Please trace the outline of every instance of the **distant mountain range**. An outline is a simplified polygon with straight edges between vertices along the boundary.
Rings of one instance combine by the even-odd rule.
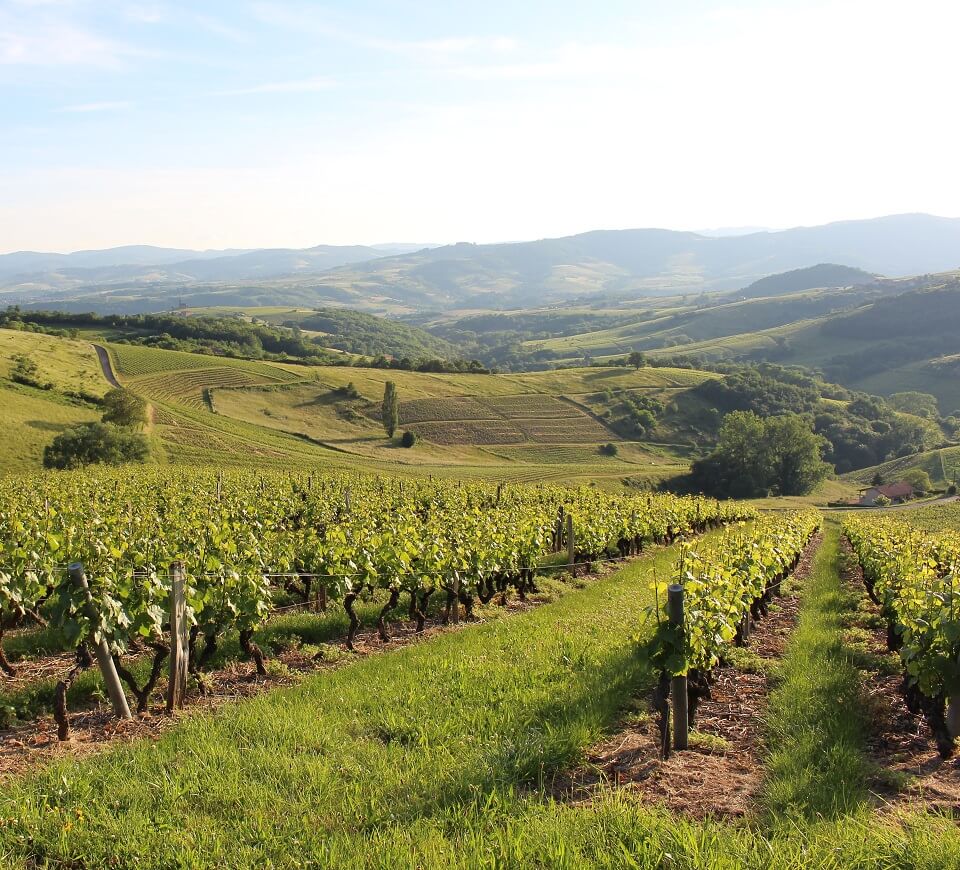
[[[198,252],[140,246],[65,255],[20,253],[0,256],[0,298],[32,305],[54,304],[73,309],[163,310],[182,297],[188,305],[336,304],[394,313],[442,309],[494,309],[540,305],[602,295],[627,298],[743,288],[764,276],[830,262],[891,277],[946,271],[960,266],[960,219],[909,214],[768,232],[716,236],[657,229],[594,231],[564,238],[504,244],[460,244],[414,250],[414,246],[318,246],[313,248]]]
[[[319,273],[338,266],[417,250],[423,246],[388,244],[381,247],[320,245],[304,249],[274,249],[197,251],[146,246],[127,246],[94,251],[81,251],[68,254],[21,252],[0,255],[0,281],[4,284],[47,286],[51,289],[63,289],[75,284],[148,281],[191,282],[272,278],[303,273]]]

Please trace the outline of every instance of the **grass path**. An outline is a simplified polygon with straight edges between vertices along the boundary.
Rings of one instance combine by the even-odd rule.
[[[840,578],[840,528],[836,522],[827,523],[822,543],[805,586],[799,624],[785,652],[781,666],[782,684],[771,696],[768,713],[770,747],[769,776],[765,792],[765,805],[771,819],[831,817],[860,808],[865,802],[867,768],[862,748],[867,726],[862,698],[861,675],[843,641],[843,632],[856,610],[858,600],[843,588]]]

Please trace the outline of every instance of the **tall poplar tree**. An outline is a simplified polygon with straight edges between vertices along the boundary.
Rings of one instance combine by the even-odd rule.
[[[392,438],[399,424],[399,412],[396,386],[394,382],[388,381],[385,385],[384,395],[382,405],[381,417],[384,428],[389,438]]]

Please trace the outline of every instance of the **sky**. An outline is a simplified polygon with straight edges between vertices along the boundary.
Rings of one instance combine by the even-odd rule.
[[[692,229],[735,226],[785,227],[906,212],[960,216],[955,59],[960,17],[957,0],[746,0],[736,3],[701,0],[476,0],[312,2],[293,0],[194,2],[111,0],[0,0],[0,250],[67,251],[132,243],[207,249],[336,244],[487,242],[561,236],[594,229],[649,227]]]

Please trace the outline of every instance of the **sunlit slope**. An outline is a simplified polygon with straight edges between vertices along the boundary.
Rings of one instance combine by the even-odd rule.
[[[679,456],[660,446],[622,441],[590,406],[609,390],[631,390],[668,399],[715,375],[683,369],[586,368],[511,375],[437,374],[362,368],[245,361],[122,345],[108,346],[119,379],[154,405],[153,432],[169,461],[317,465],[525,479],[576,477],[609,481],[671,474],[684,463]],[[400,400],[400,427],[419,436],[414,449],[405,449],[386,438],[378,414],[386,381],[395,382]],[[618,442],[616,456],[603,455],[601,444]]]
[[[95,404],[81,397],[100,397],[110,386],[102,376],[96,355],[91,345],[82,341],[11,330],[0,330],[0,421],[3,435],[0,439],[0,473],[36,468],[41,464],[43,449],[59,433],[71,425],[98,419],[100,413]],[[37,364],[37,381],[50,388],[45,389],[14,383],[10,378],[14,357],[22,353]]]

